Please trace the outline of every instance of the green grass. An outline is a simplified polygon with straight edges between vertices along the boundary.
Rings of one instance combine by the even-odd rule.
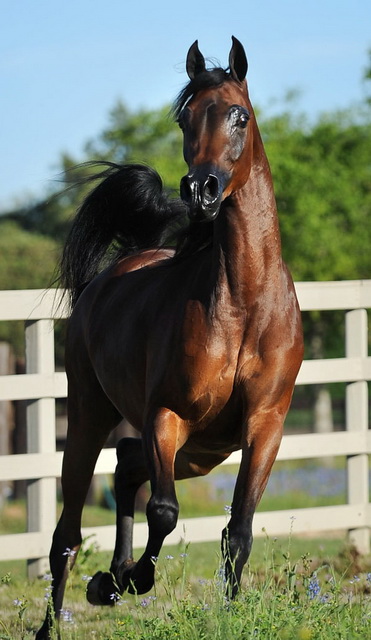
[[[70,575],[64,604],[65,618],[61,623],[62,640],[82,640],[86,638],[138,640],[172,639],[191,640],[278,640],[341,640],[364,639],[371,634],[371,610],[370,605],[371,577],[367,572],[367,559],[362,559],[340,540],[301,540],[290,536],[280,540],[256,539],[249,564],[244,573],[242,591],[234,603],[225,601],[222,576],[218,572],[220,561],[218,545],[214,543],[164,548],[157,565],[156,588],[146,596],[123,595],[114,607],[94,607],[85,602],[86,581],[82,578],[108,566],[109,555],[97,552],[87,543]],[[46,580],[27,581],[13,573],[7,576],[0,567],[0,640],[30,640],[45,614],[45,598],[50,583]]]
[[[370,558],[362,558],[345,544],[345,537],[309,539],[295,536],[295,523],[293,534],[281,539],[259,538],[255,540],[249,563],[244,572],[241,594],[234,603],[226,605],[217,570],[220,565],[219,543],[191,544],[184,557],[184,544],[176,547],[164,547],[157,566],[156,589],[146,596],[136,598],[125,594],[115,607],[92,607],[85,599],[86,582],[82,577],[109,568],[111,554],[98,551],[87,542],[69,579],[64,606],[66,619],[61,622],[63,640],[81,640],[88,638],[107,640],[157,640],[177,639],[186,640],[260,640],[349,640],[371,636],[370,596],[371,592]],[[49,584],[46,580],[27,581],[26,576],[26,561],[0,563],[0,640],[30,640],[44,617]],[[201,515],[219,515],[224,513],[224,503],[230,504],[232,496],[217,490],[205,477],[177,484],[181,518]],[[312,496],[302,491],[290,491],[275,497],[266,493],[259,508],[263,510],[298,508],[344,503],[346,497],[340,493],[330,496]],[[25,501],[11,502],[0,513],[0,534],[26,531]],[[83,518],[83,526],[96,526],[115,523],[115,512],[97,506],[85,506]],[[278,470],[281,464],[294,469],[316,465],[317,461],[297,462],[275,463]],[[224,467],[216,472],[236,476],[236,467]],[[139,512],[136,519],[143,520],[145,515]],[[336,466],[344,465],[344,461],[337,459]]]

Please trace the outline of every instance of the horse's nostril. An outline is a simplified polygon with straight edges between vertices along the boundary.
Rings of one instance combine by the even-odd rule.
[[[218,198],[219,194],[219,181],[217,177],[213,175],[209,175],[205,181],[203,187],[203,197],[205,201],[214,202]]]
[[[193,190],[189,180],[188,176],[184,176],[181,180],[180,185],[180,195],[182,200],[186,202],[190,202],[192,199],[193,194]]]

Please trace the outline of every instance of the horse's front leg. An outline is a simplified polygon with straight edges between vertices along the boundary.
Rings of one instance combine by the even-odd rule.
[[[139,561],[126,569],[121,575],[123,586],[128,588],[131,593],[145,593],[151,589],[154,583],[155,562],[158,556],[165,538],[175,527],[177,522],[179,509],[174,486],[174,464],[176,452],[184,443],[181,433],[182,421],[176,414],[167,409],[161,409],[155,415],[153,420],[149,421],[142,435],[145,457],[150,476],[151,486],[151,496],[147,506],[147,518],[149,530],[147,546]]]
[[[247,431],[242,448],[242,458],[234,492],[230,520],[222,535],[222,552],[224,560],[227,595],[234,598],[238,591],[243,568],[250,554],[253,540],[252,531],[252,522],[255,511],[268,481],[271,469],[276,457],[282,437],[283,417],[279,412],[274,410],[255,414],[249,418]]]
[[[127,577],[123,578],[124,574],[129,575],[135,564],[133,558],[133,533],[134,515],[136,494],[143,483],[150,479],[145,461],[141,438],[125,437],[120,440],[117,445],[117,464],[115,474],[116,520],[116,539],[114,552],[109,572],[97,572],[88,585],[87,598],[91,604],[100,605],[114,605],[116,592],[122,592],[127,586]]]

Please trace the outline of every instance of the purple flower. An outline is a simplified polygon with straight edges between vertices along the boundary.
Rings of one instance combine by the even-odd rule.
[[[50,574],[46,574],[41,578],[46,581],[51,581],[52,579],[52,575]]]
[[[146,608],[150,603],[150,602],[149,598],[147,598],[143,599],[140,603],[140,606],[144,608]]]
[[[327,593],[322,596],[320,596],[320,602],[324,604],[325,604],[329,603],[330,598],[330,594]]]
[[[44,600],[48,601],[51,595],[52,590],[52,586],[48,586],[45,590]]]
[[[71,549],[67,547],[65,551],[64,551],[62,555],[64,556],[73,557],[76,555],[76,551]]]
[[[73,623],[73,618],[71,610],[65,609],[61,609],[60,612],[61,616],[63,621],[71,623]]]
[[[110,599],[114,602],[118,602],[116,601],[120,600],[120,595],[116,593],[112,593],[111,595],[110,593]]]
[[[88,582],[92,580],[92,577],[88,575],[84,574],[82,577],[82,580],[86,582]]]
[[[319,595],[320,591],[320,584],[316,574],[314,573],[309,583],[307,593],[310,600],[314,599]]]

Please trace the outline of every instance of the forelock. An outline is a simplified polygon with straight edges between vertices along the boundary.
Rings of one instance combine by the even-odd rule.
[[[229,73],[221,67],[216,67],[205,71],[197,75],[184,87],[175,100],[171,110],[174,118],[178,119],[183,109],[191,98],[197,94],[201,90],[219,86],[227,81],[231,81],[232,79]]]

